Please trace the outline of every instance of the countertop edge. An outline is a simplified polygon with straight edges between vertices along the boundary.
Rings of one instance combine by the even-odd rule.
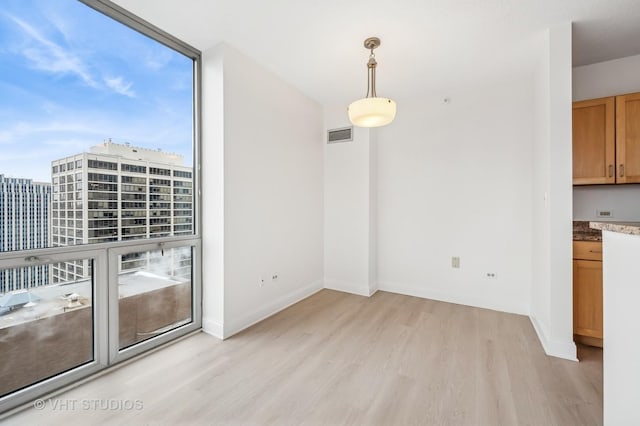
[[[598,229],[598,230],[615,232],[632,235],[640,235],[640,222],[602,222],[590,221],[589,226],[593,229]]]

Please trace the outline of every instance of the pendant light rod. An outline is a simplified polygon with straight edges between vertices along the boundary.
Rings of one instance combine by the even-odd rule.
[[[374,54],[372,53],[367,64],[368,71],[367,93],[366,97],[376,97],[376,69],[377,63]]]
[[[367,91],[366,98],[373,97],[377,97],[376,92],[376,72],[377,62],[375,56],[374,49],[380,46],[381,42],[379,38],[375,37],[369,37],[364,42],[364,47],[370,50],[370,54],[369,59],[367,64],[368,72]]]

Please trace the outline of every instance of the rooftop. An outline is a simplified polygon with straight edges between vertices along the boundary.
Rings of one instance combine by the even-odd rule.
[[[182,155],[168,152],[164,152],[159,149],[155,150],[141,147],[132,146],[128,143],[120,144],[112,142],[111,139],[107,139],[102,144],[96,145],[91,147],[89,152],[93,154],[111,155],[136,160],[141,160],[180,166],[184,165],[184,159]]]
[[[0,314],[0,329],[64,313],[70,310],[91,306],[92,302],[92,293],[89,278],[77,281],[32,288],[28,290],[38,301],[30,306],[19,307],[15,310]],[[144,271],[121,273],[118,278],[119,286],[119,298],[124,298],[183,283],[185,281],[180,281],[171,277],[163,276]]]

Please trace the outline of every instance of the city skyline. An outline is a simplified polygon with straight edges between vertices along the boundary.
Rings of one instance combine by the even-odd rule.
[[[186,235],[193,234],[193,168],[185,165],[181,155],[105,141],[85,151],[51,161],[52,183],[35,182],[27,178],[9,178],[0,173],[0,252],[116,241]],[[29,289],[64,282],[76,282],[89,276],[92,266],[87,258],[57,263],[0,270],[0,296],[6,292]],[[122,256],[120,269],[130,271],[150,267],[153,258],[133,252]],[[183,269],[183,255],[169,248],[170,258],[177,257],[166,265],[174,274]]]
[[[62,246],[190,234],[193,232],[193,167],[183,165],[183,160],[180,156],[107,141],[93,147],[87,152],[78,152],[71,156],[56,159],[52,164],[51,245]],[[82,279],[86,277],[90,269],[88,260],[53,264],[53,283]],[[141,260],[140,256],[133,254],[122,257],[122,269],[135,269],[149,264],[149,260]]]
[[[192,166],[192,87],[193,75],[192,60],[106,17],[75,0],[61,0],[54,3],[40,0],[7,0],[0,12],[0,136],[0,173],[17,178],[28,178],[40,182],[51,182],[51,160],[84,151],[106,139],[183,155],[186,165]]]
[[[47,248],[50,244],[50,230],[49,226],[51,197],[53,192],[51,184],[34,182],[30,179],[18,178],[10,178],[0,174],[0,252],[18,250],[25,250],[39,248]],[[8,268],[0,269],[0,294],[10,291],[27,289],[36,286],[49,284],[49,265],[33,265],[20,268]]]

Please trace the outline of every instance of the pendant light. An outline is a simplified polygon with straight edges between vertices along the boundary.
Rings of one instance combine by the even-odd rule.
[[[367,63],[368,75],[367,94],[365,98],[357,100],[349,105],[348,109],[349,119],[355,126],[364,127],[377,127],[386,125],[392,122],[396,114],[396,103],[392,100],[387,98],[377,97],[376,90],[376,71],[377,63],[375,58],[374,49],[380,46],[380,39],[376,37],[369,37],[364,42],[364,47],[370,50],[369,59]]]

